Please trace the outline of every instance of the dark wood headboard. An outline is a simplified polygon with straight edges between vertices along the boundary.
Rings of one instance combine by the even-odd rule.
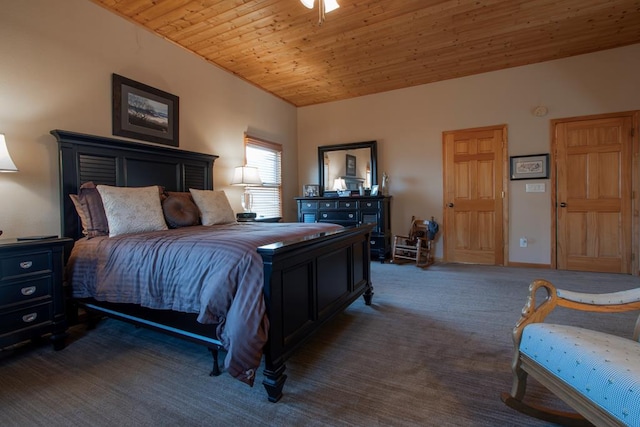
[[[52,129],[51,134],[55,136],[58,142],[60,174],[61,210],[61,221],[62,235],[76,240],[82,236],[80,221],[69,195],[78,193],[79,188],[83,183],[92,181],[96,184],[130,187],[161,185],[168,191],[186,191],[190,188],[209,190],[213,190],[213,165],[218,156],[141,143]]]

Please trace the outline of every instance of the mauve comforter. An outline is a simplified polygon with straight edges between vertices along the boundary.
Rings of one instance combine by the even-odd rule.
[[[267,340],[269,323],[263,297],[263,266],[261,257],[256,250],[258,246],[342,228],[334,224],[274,223],[241,223],[227,225],[186,227],[173,230],[78,240],[75,244],[67,268],[67,279],[71,282],[74,298],[87,298],[116,303],[132,303],[155,309],[164,309],[198,314],[198,322],[217,324],[217,339],[221,341],[227,352],[225,367],[232,376],[252,385],[261,360],[263,347]]]

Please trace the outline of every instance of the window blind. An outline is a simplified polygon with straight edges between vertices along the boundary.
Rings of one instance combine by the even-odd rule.
[[[257,167],[263,184],[261,187],[251,187],[250,190],[253,196],[253,205],[252,210],[256,213],[258,218],[282,217],[282,201],[281,182],[282,168],[281,164],[282,154],[282,145],[262,140],[246,135],[245,136],[245,148],[246,164],[249,166]]]

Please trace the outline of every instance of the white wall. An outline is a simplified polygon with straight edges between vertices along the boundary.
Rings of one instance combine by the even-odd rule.
[[[508,125],[508,155],[519,155],[548,153],[550,149],[549,123],[551,119],[640,109],[640,44],[564,59],[435,83],[374,95],[298,109],[299,185],[318,182],[316,146],[370,140],[378,140],[379,181],[384,170],[390,177],[390,193],[392,197],[392,229],[394,233],[406,232],[412,215],[432,216],[441,221],[443,217],[442,160],[442,131],[503,124]],[[512,181],[509,185],[509,261],[536,264],[549,264],[551,251],[551,213],[549,180],[531,181]],[[545,182],[547,191],[543,193],[524,193],[526,182]],[[531,110],[538,105],[548,106],[549,115],[535,118]],[[520,248],[518,239],[523,236],[528,237],[528,248]],[[442,244],[437,246],[437,256],[442,257]]]
[[[2,2],[0,17],[0,99],[0,133],[6,134],[8,148],[20,172],[0,175],[0,229],[4,229],[4,237],[60,233],[57,145],[49,130],[60,129],[111,137],[111,74],[116,73],[180,97],[180,148],[219,155],[214,168],[214,187],[226,191],[235,210],[240,211],[241,188],[228,186],[233,168],[243,163],[243,133],[250,130],[253,135],[284,144],[284,174],[291,179],[284,183],[285,214],[291,220],[296,219],[293,197],[300,193],[297,183],[296,109],[291,105],[257,88],[86,0],[22,0]]]

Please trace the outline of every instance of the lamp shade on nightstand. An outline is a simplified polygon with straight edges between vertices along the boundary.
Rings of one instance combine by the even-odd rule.
[[[0,133],[0,172],[14,172],[18,171],[18,170],[11,157],[8,151],[6,144],[5,135]]]
[[[262,181],[259,174],[258,168],[249,166],[240,166],[235,168],[233,178],[230,185],[244,186],[245,190],[241,199],[243,208],[247,212],[251,212],[253,196],[248,188],[252,186],[262,186]]]

